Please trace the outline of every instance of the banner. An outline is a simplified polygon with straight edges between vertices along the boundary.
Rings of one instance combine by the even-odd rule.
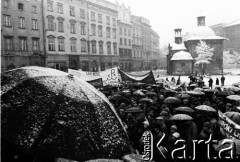
[[[99,72],[95,72],[81,71],[73,70],[69,69],[69,73],[80,77],[84,80],[86,81],[93,80],[97,79],[102,78],[102,80],[103,86],[110,85],[118,85],[118,68],[116,67],[103,71]]]
[[[138,82],[150,84],[155,84],[156,82],[153,74],[152,71],[151,71],[147,73],[142,75],[138,75],[128,74],[120,70],[119,71],[122,81],[130,81],[134,83],[134,82]]]
[[[239,139],[240,141],[240,125],[236,124],[235,122],[230,119],[224,114],[219,110],[218,111],[219,119],[219,123],[221,127],[224,131],[227,136],[227,138],[232,138]]]
[[[102,78],[98,78],[100,79],[97,79],[86,81],[95,87],[98,88],[98,87],[102,87],[103,85]]]

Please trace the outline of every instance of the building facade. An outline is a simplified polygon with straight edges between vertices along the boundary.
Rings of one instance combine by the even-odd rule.
[[[151,69],[159,69],[160,67],[160,54],[159,39],[160,38],[158,34],[153,30],[151,28],[151,61],[150,66],[151,64]]]
[[[117,4],[118,6],[118,25],[119,37],[118,41],[119,47],[119,68],[124,71],[126,71],[128,72],[133,70],[132,50],[132,33],[131,14],[129,6],[128,8],[123,4],[121,5]]]
[[[6,0],[2,0],[1,10],[2,15],[1,28],[1,70],[3,71],[25,66],[33,65],[40,66],[45,66],[45,59],[43,39],[43,35],[42,5],[41,0],[30,1],[22,0],[14,1]]]
[[[53,1],[49,0],[44,2],[44,12],[46,35],[46,47],[47,57],[46,62],[48,67],[54,68],[65,71],[69,68],[74,69],[81,69],[85,71],[95,71],[104,70],[118,65],[117,34],[117,9],[115,4],[102,0],[90,0],[86,1],[82,0],[75,0],[71,1],[65,0],[57,0]]]

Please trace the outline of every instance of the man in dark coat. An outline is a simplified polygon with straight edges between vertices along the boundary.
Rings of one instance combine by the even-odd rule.
[[[225,78],[222,74],[221,81],[221,86],[224,86]]]
[[[212,87],[213,81],[211,77],[208,82],[209,82],[209,86],[212,90]]]
[[[219,80],[220,79],[216,78],[216,85],[219,85]]]

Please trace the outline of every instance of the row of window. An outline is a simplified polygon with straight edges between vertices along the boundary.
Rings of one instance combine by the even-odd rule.
[[[127,39],[125,37],[124,41],[124,45],[128,46],[127,45]],[[124,39],[120,38],[120,45],[123,45],[123,40]],[[128,45],[131,46],[131,39],[128,40]]]
[[[124,35],[126,35],[127,37],[127,29],[125,27],[124,30],[121,26],[119,32],[120,35],[123,35],[123,31],[124,31]],[[131,31],[132,30],[128,29],[128,36],[132,36],[131,35]]]
[[[14,40],[12,36],[8,36],[4,37],[4,49],[7,51],[13,51],[15,47],[13,46],[15,45]],[[18,46],[19,51],[26,51],[28,50],[27,41],[27,37],[19,37],[19,48]],[[35,51],[39,51],[39,38],[32,38],[32,50]]]
[[[23,11],[25,10],[25,7],[23,3],[18,3],[17,8],[18,6],[18,10]],[[5,8],[9,8],[10,6],[10,0],[4,0],[4,4],[3,2]],[[33,5],[31,6],[32,10],[32,13],[36,14],[37,12],[37,6]]]
[[[56,51],[55,46],[55,37],[49,37],[48,40],[48,50],[51,51]],[[63,37],[59,37],[57,41],[58,41],[58,51],[65,51],[65,39]],[[77,39],[73,38],[71,39],[70,40],[70,48],[71,52],[77,52]],[[86,40],[85,39],[81,39],[81,52],[87,52],[87,48],[88,44]],[[89,48],[91,43],[91,49],[91,50],[93,54],[97,53],[96,45],[96,41],[92,41],[89,44]],[[104,53],[103,46],[103,41],[100,41],[98,42],[99,46],[99,54],[103,54]],[[111,48],[111,44],[109,41],[107,44],[106,42],[107,48],[107,54],[111,54],[112,52]],[[113,43],[113,46],[114,54],[117,54],[117,43]]]
[[[132,50],[131,49],[127,49],[119,48],[119,57],[123,58],[127,58],[127,57],[131,58],[132,56]]]
[[[3,25],[7,27],[12,27],[11,18],[11,16],[7,15],[3,15],[4,19]],[[25,29],[26,27],[26,22],[24,17],[19,17],[18,20],[18,27],[22,29]],[[32,19],[32,23],[31,27],[32,25],[32,30],[38,30],[38,20],[36,19]]]
[[[63,14],[63,4],[61,3],[57,3],[57,13],[62,14]],[[70,16],[71,16],[75,17],[76,13],[75,15],[75,7],[73,6],[69,6],[69,12]],[[53,1],[48,1],[47,6],[47,10],[51,12],[53,12]],[[85,13],[85,9],[80,9],[80,18],[85,19],[86,17]],[[91,12],[91,21],[96,21],[96,14],[95,12]],[[103,15],[99,13],[98,14],[98,22],[101,23],[102,23],[103,19],[102,20]],[[110,25],[111,24],[110,21],[110,16],[106,16],[106,24]],[[113,16],[112,21],[113,26],[116,26],[116,17],[115,19]]]

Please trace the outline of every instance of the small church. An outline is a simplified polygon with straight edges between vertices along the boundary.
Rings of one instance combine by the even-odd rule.
[[[214,49],[212,59],[210,64],[204,64],[203,68],[206,74],[222,74],[223,68],[223,42],[225,38],[215,35],[214,31],[209,27],[205,25],[205,16],[198,16],[197,19],[197,27],[191,31],[187,33],[183,38],[182,35],[182,29],[180,28],[174,29],[175,33],[175,42],[169,44],[168,49],[169,51],[167,57],[167,75],[186,75],[202,72],[202,65],[195,65],[196,59],[198,55],[195,51],[196,47],[200,41],[200,40],[205,41],[207,45]]]

